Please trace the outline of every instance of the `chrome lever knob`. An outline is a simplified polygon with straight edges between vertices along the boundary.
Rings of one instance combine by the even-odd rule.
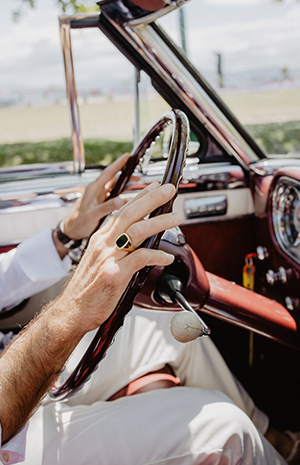
[[[274,285],[276,281],[277,282],[281,282],[282,284],[286,284],[288,280],[288,276],[287,272],[284,267],[280,266],[278,270],[278,272],[276,272],[272,270],[268,270],[266,274],[266,280],[269,285]]]
[[[269,257],[269,253],[266,247],[260,246],[259,245],[256,249],[257,256],[258,260],[262,261]]]
[[[174,339],[181,343],[185,343],[190,342],[200,337],[204,334],[204,328],[201,322],[197,316],[190,312],[185,310],[175,314],[172,319],[170,323],[170,331]]]

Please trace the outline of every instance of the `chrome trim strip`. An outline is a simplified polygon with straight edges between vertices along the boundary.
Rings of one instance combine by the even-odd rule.
[[[29,170],[28,179],[21,179],[16,177],[4,183],[0,183],[0,200],[13,199],[19,199],[20,195],[37,194],[41,194],[50,193],[58,189],[65,189],[80,185],[86,185],[95,180],[103,170],[96,169],[94,170],[86,170],[83,175],[76,175],[66,172],[58,175],[54,172],[45,177],[41,174],[36,176]],[[200,164],[196,163],[194,158],[190,159],[188,157],[185,169],[184,167],[182,184],[191,183],[200,183],[212,180],[223,182],[226,189],[233,189],[246,187],[246,183],[243,172],[240,166],[232,165],[229,163]],[[141,184],[150,183],[156,180],[160,181],[167,161],[162,161],[148,165],[146,173],[141,180]],[[210,192],[215,191],[212,188]]]
[[[187,164],[183,172],[183,178],[181,184],[192,183],[200,184],[204,182],[215,181],[224,183],[226,185],[226,189],[234,189],[247,187],[247,185],[243,171],[241,167],[237,165],[233,165],[227,162],[204,164],[195,163],[195,159],[191,159],[187,158]],[[149,164],[145,173],[144,173],[149,183],[161,179],[161,175],[167,162],[163,161]]]
[[[82,15],[76,15],[72,16],[63,16],[59,18],[60,35],[62,48],[66,82],[67,98],[68,98],[70,114],[71,126],[72,131],[71,136],[73,152],[74,173],[79,174],[83,172],[85,168],[85,157],[83,140],[81,136],[79,112],[74,71],[72,52],[71,37],[70,31],[71,27],[70,22],[75,19],[82,19]]]
[[[254,331],[254,332],[263,336],[272,339],[276,339],[272,335],[268,333],[263,325],[261,330],[256,327],[252,326],[248,323],[244,323],[238,318],[234,315],[222,309],[222,310],[216,307],[211,305],[205,304],[201,311],[204,313],[223,321],[243,329],[248,330]]]
[[[155,12],[151,13],[145,17],[145,16],[140,18],[129,21],[123,24],[126,26],[130,26],[131,27],[138,26],[141,24],[149,24],[153,22],[159,18],[171,12],[175,9],[179,7],[173,6],[169,5],[171,6],[167,6],[164,8]]]
[[[77,21],[87,19],[85,18],[95,19],[99,18],[100,12],[101,11],[95,11],[97,12],[92,12],[76,13],[72,15],[62,15],[59,17],[59,21],[67,22],[71,23],[73,21]]]
[[[13,181],[5,183],[0,183],[0,202],[3,201],[16,199],[17,200],[34,198],[38,195],[50,194],[57,190],[74,189],[78,186],[85,186],[94,181],[98,177],[102,170],[87,170],[81,175],[68,174],[57,176],[37,177],[29,179]]]
[[[35,178],[69,175],[73,173],[73,165],[71,161],[66,162],[56,163],[39,163],[24,165],[19,165],[11,167],[6,167],[0,168],[0,194],[3,189],[3,184],[5,184],[18,181],[22,181]]]

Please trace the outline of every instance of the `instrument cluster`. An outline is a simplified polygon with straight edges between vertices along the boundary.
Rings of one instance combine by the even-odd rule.
[[[282,250],[299,263],[300,263],[300,183],[299,181],[284,176],[279,179],[273,192],[272,201],[272,219],[276,238]]]

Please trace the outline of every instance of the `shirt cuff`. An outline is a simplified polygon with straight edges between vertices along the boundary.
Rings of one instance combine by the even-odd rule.
[[[18,261],[23,271],[32,282],[43,281],[54,279],[57,281],[66,276],[67,276],[71,268],[72,262],[68,254],[62,261],[54,244],[52,237],[52,230],[49,228],[29,238],[19,245],[17,249]]]
[[[0,446],[0,460],[4,465],[8,465],[18,463],[24,461],[25,457],[26,441],[26,436],[28,428],[28,422],[21,431],[15,435],[12,439],[2,446]],[[0,436],[1,434],[1,424],[0,426]]]

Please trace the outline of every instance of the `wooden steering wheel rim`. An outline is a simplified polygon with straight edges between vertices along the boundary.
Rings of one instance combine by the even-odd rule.
[[[113,341],[117,331],[123,324],[125,316],[131,309],[136,296],[143,286],[152,268],[147,267],[135,273],[111,315],[99,328],[90,345],[71,375],[58,387],[53,388],[49,393],[51,400],[64,400],[75,394],[88,380],[104,356],[108,348]],[[161,184],[172,183],[177,189],[181,180],[189,141],[189,123],[186,115],[181,110],[171,110],[160,118],[143,138],[123,169],[119,178],[111,194],[110,198],[117,196],[123,191],[135,168],[148,148],[168,125],[172,125],[172,138],[166,167]],[[157,249],[163,232],[149,238],[139,247]],[[150,217],[161,215],[171,211],[175,197],[171,201],[152,212]]]

